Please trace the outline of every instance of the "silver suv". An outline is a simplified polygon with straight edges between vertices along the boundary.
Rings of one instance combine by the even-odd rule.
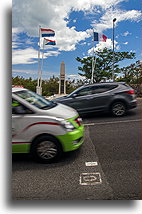
[[[125,115],[128,110],[136,107],[137,105],[136,95],[135,94],[134,89],[129,86],[125,83],[119,82],[113,82],[109,83],[98,83],[87,85],[85,85],[75,90],[75,91],[68,95],[54,100],[54,101],[65,104],[72,107],[77,110],[80,114],[84,113],[99,112],[99,111],[104,112],[110,112],[115,116],[121,116]]]

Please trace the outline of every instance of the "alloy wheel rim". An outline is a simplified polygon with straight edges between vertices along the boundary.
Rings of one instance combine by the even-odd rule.
[[[38,156],[41,157],[41,158],[46,160],[54,158],[57,154],[57,147],[53,142],[49,141],[45,141],[41,142],[39,145],[38,143],[37,152]]]
[[[125,113],[125,109],[124,105],[120,104],[116,104],[113,108],[113,113],[118,116],[120,116],[124,114]]]

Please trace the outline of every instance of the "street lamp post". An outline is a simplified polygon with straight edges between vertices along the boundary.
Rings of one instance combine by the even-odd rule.
[[[113,58],[112,71],[112,79],[114,82],[114,24],[116,20],[116,18],[114,18],[113,21]]]

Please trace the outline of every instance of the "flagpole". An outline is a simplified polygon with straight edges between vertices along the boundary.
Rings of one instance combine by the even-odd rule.
[[[95,55],[94,67],[94,71],[95,69],[96,63],[96,59],[97,59]],[[93,76],[94,78],[94,75]],[[93,82],[94,82],[94,81],[93,80]]]
[[[92,70],[91,83],[95,82],[94,81],[94,43],[95,45],[94,40],[94,28],[93,31],[93,40],[92,41],[93,47],[92,51],[93,50],[92,63]]]
[[[44,51],[44,44],[45,38],[43,41],[43,47],[42,58],[42,62],[40,76],[40,89],[42,86],[42,75],[43,69],[43,65]]]
[[[39,43],[38,56],[38,75],[37,88],[37,93],[40,94],[39,89],[39,83],[40,69],[40,33],[41,27],[39,24]]]

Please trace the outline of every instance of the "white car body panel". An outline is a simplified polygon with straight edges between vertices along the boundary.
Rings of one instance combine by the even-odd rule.
[[[47,110],[43,110],[36,107],[26,101],[15,94],[12,94],[12,97],[28,108],[33,111],[33,114],[23,114],[25,115],[19,114],[20,115],[14,114],[12,116],[12,142],[30,142],[34,139],[33,138],[41,134],[45,133],[49,133],[52,135],[65,135],[67,131],[60,125],[56,124],[60,124],[60,120],[73,118],[74,117],[78,115],[77,111],[72,108],[69,107],[62,104],[57,104],[57,106]],[[13,88],[12,91],[13,92],[24,90],[27,90],[25,89],[17,88]]]

